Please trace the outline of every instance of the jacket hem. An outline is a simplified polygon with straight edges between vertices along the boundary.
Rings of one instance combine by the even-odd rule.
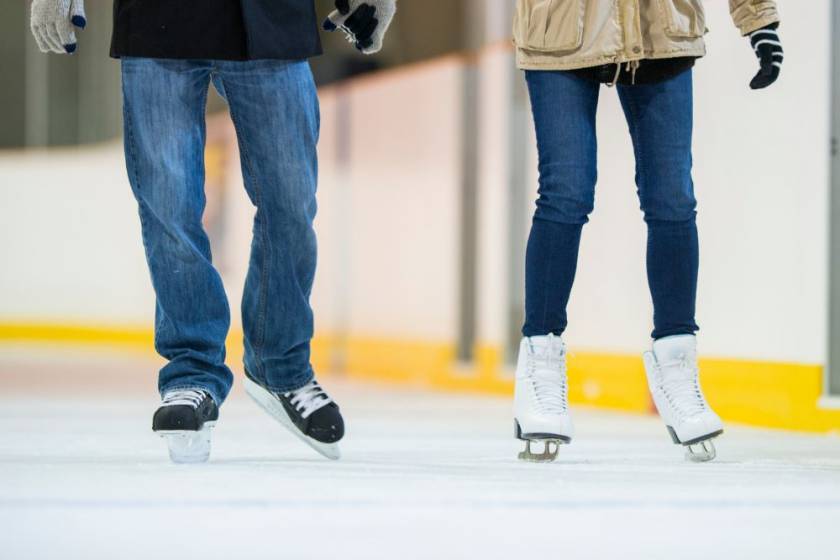
[[[556,60],[523,60],[523,56],[528,57],[521,49],[517,49],[517,67],[522,70],[574,70],[599,66],[606,64],[622,64],[634,61],[688,57],[700,58],[706,55],[705,45],[694,49],[676,49],[665,51],[646,51],[638,56],[632,57],[622,54],[601,55],[584,59],[579,59],[564,63],[561,56]]]

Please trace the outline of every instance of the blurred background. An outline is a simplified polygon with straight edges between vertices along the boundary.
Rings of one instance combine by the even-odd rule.
[[[524,248],[537,188],[535,144],[522,74],[515,69],[509,35],[513,2],[500,0],[405,0],[382,54],[361,57],[339,36],[324,33],[325,55],[311,62],[320,87],[323,128],[320,146],[320,265],[314,296],[318,331],[314,359],[319,370],[352,378],[375,378],[419,386],[507,395],[523,314]],[[704,378],[712,403],[726,419],[759,425],[826,432],[840,428],[840,256],[831,247],[840,247],[840,175],[831,143],[839,125],[832,109],[840,76],[835,56],[840,30],[828,0],[807,3],[781,2],[786,59],[781,81],[768,91],[751,92],[746,85],[758,66],[750,48],[731,23],[726,2],[707,2],[709,56],[696,66],[695,180],[699,199],[702,260],[698,310]],[[40,55],[28,31],[28,2],[6,2],[0,10],[0,267],[0,342],[30,341],[46,354],[53,345],[103,345],[150,352],[153,303],[134,204],[125,174],[121,144],[121,104],[118,62],[108,58],[111,3],[88,2],[89,23],[75,57]],[[574,402],[645,412],[650,409],[639,353],[649,345],[651,310],[644,269],[645,232],[633,184],[634,164],[627,129],[614,91],[604,89],[599,112],[600,170],[596,210],[585,232],[568,331]],[[253,211],[243,191],[234,132],[222,101],[213,97],[208,109],[206,226],[233,305],[241,299]],[[231,366],[239,367],[242,330],[236,324],[230,338]],[[320,0],[319,13],[325,17],[333,3]]]

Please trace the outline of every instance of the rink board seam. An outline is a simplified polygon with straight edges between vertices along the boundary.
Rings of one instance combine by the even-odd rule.
[[[512,370],[504,363],[502,348],[492,345],[478,345],[475,350],[475,360],[469,364],[458,364],[454,343],[378,337],[318,335],[312,344],[312,363],[319,372],[340,371],[351,379],[383,381],[450,392],[504,395],[512,395]],[[840,432],[840,410],[818,407],[823,394],[823,367],[818,365],[727,359],[701,358],[701,380],[711,404],[725,420],[749,425],[814,432]],[[648,391],[641,356],[586,351],[569,353],[570,399],[572,403],[640,413],[652,413],[654,409]],[[151,354],[153,350],[153,334],[148,328],[0,323],[0,341],[79,346],[99,345]],[[232,332],[228,339],[229,363],[242,362],[242,332]]]

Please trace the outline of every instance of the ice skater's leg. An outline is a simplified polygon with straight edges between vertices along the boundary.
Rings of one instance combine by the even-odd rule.
[[[700,386],[695,333],[698,329],[694,319],[699,257],[694,191],[691,173],[692,105],[692,74],[690,70],[656,85],[619,86],[619,92],[633,139],[637,165],[636,179],[642,208],[648,227],[648,278],[654,306],[653,350],[644,354],[644,359],[649,385],[654,402],[674,442],[687,446],[689,459],[702,461],[714,459],[716,453],[711,439],[723,433],[722,421],[708,405]]]
[[[316,267],[317,248],[313,222],[316,213],[317,161],[316,147],[319,133],[319,113],[317,95],[308,64],[304,62],[266,60],[222,63],[219,72],[214,78],[218,88],[224,91],[236,129],[246,190],[256,208],[250,262],[242,304],[242,314],[245,337],[245,366],[251,376],[273,390],[283,392],[300,388],[312,380],[313,372],[310,362],[310,341],[313,335],[313,316],[309,301]]]
[[[219,274],[212,265],[209,242],[201,223],[205,203],[203,158],[205,135],[204,112],[210,72],[209,65],[191,61],[127,58],[122,61],[126,163],[131,186],[139,206],[143,240],[156,298],[155,344],[157,351],[169,361],[160,373],[159,385],[162,394],[175,389],[204,389],[219,406],[229,393],[233,377],[225,363],[225,342],[230,320],[228,304]]]
[[[523,336],[562,335],[567,325],[566,308],[574,280],[582,228],[594,206],[594,195],[597,176],[597,144],[595,122],[600,84],[564,72],[542,71],[527,71],[527,77],[537,138],[539,158],[539,196],[528,243],[526,258],[526,318],[523,330]]]
[[[309,301],[316,265],[317,250],[313,222],[316,211],[317,161],[316,148],[319,132],[319,112],[317,94],[308,63],[293,61],[223,62],[215,79],[216,86],[225,94],[235,125],[239,143],[246,189],[257,209],[249,270],[242,305],[245,345],[246,391],[264,410],[303,441],[328,458],[337,459],[340,455],[337,443],[344,436],[344,424],[338,406],[315,380],[310,360],[310,342],[313,335],[313,316]]]
[[[636,163],[636,181],[641,205],[648,228],[647,259],[648,280],[654,307],[654,339],[683,334],[694,334],[698,329],[695,319],[695,306],[699,259],[699,248],[696,221],[696,204],[692,174],[692,132],[693,128],[692,71],[688,70],[674,78],[655,84],[617,87],[633,141]]]
[[[593,208],[596,177],[596,151],[595,119],[600,85],[564,72],[530,71],[526,73],[531,98],[539,152],[539,198],[529,238],[526,257],[526,317],[517,365],[514,402],[515,436],[527,443],[519,458],[532,461],[550,461],[556,458],[559,446],[572,440],[574,429],[568,407],[568,391],[565,347],[561,338],[567,323],[566,308],[574,280],[582,228]],[[544,445],[544,451],[536,454],[531,447],[533,442]]]

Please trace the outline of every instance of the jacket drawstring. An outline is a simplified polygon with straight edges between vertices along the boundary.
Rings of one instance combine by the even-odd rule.
[[[613,79],[608,85],[610,87],[614,87],[617,83],[619,79],[621,71],[621,63],[616,63],[616,72]]]
[[[636,73],[640,65],[640,60],[634,60],[627,63],[628,70],[631,72],[631,85],[635,85],[635,81]]]
[[[635,85],[635,81],[636,73],[640,66],[641,60],[634,60],[632,61],[628,61],[625,66],[625,71],[631,74],[631,85]],[[608,85],[613,88],[617,83],[620,77],[622,69],[622,63],[616,63],[616,71],[613,79]]]

